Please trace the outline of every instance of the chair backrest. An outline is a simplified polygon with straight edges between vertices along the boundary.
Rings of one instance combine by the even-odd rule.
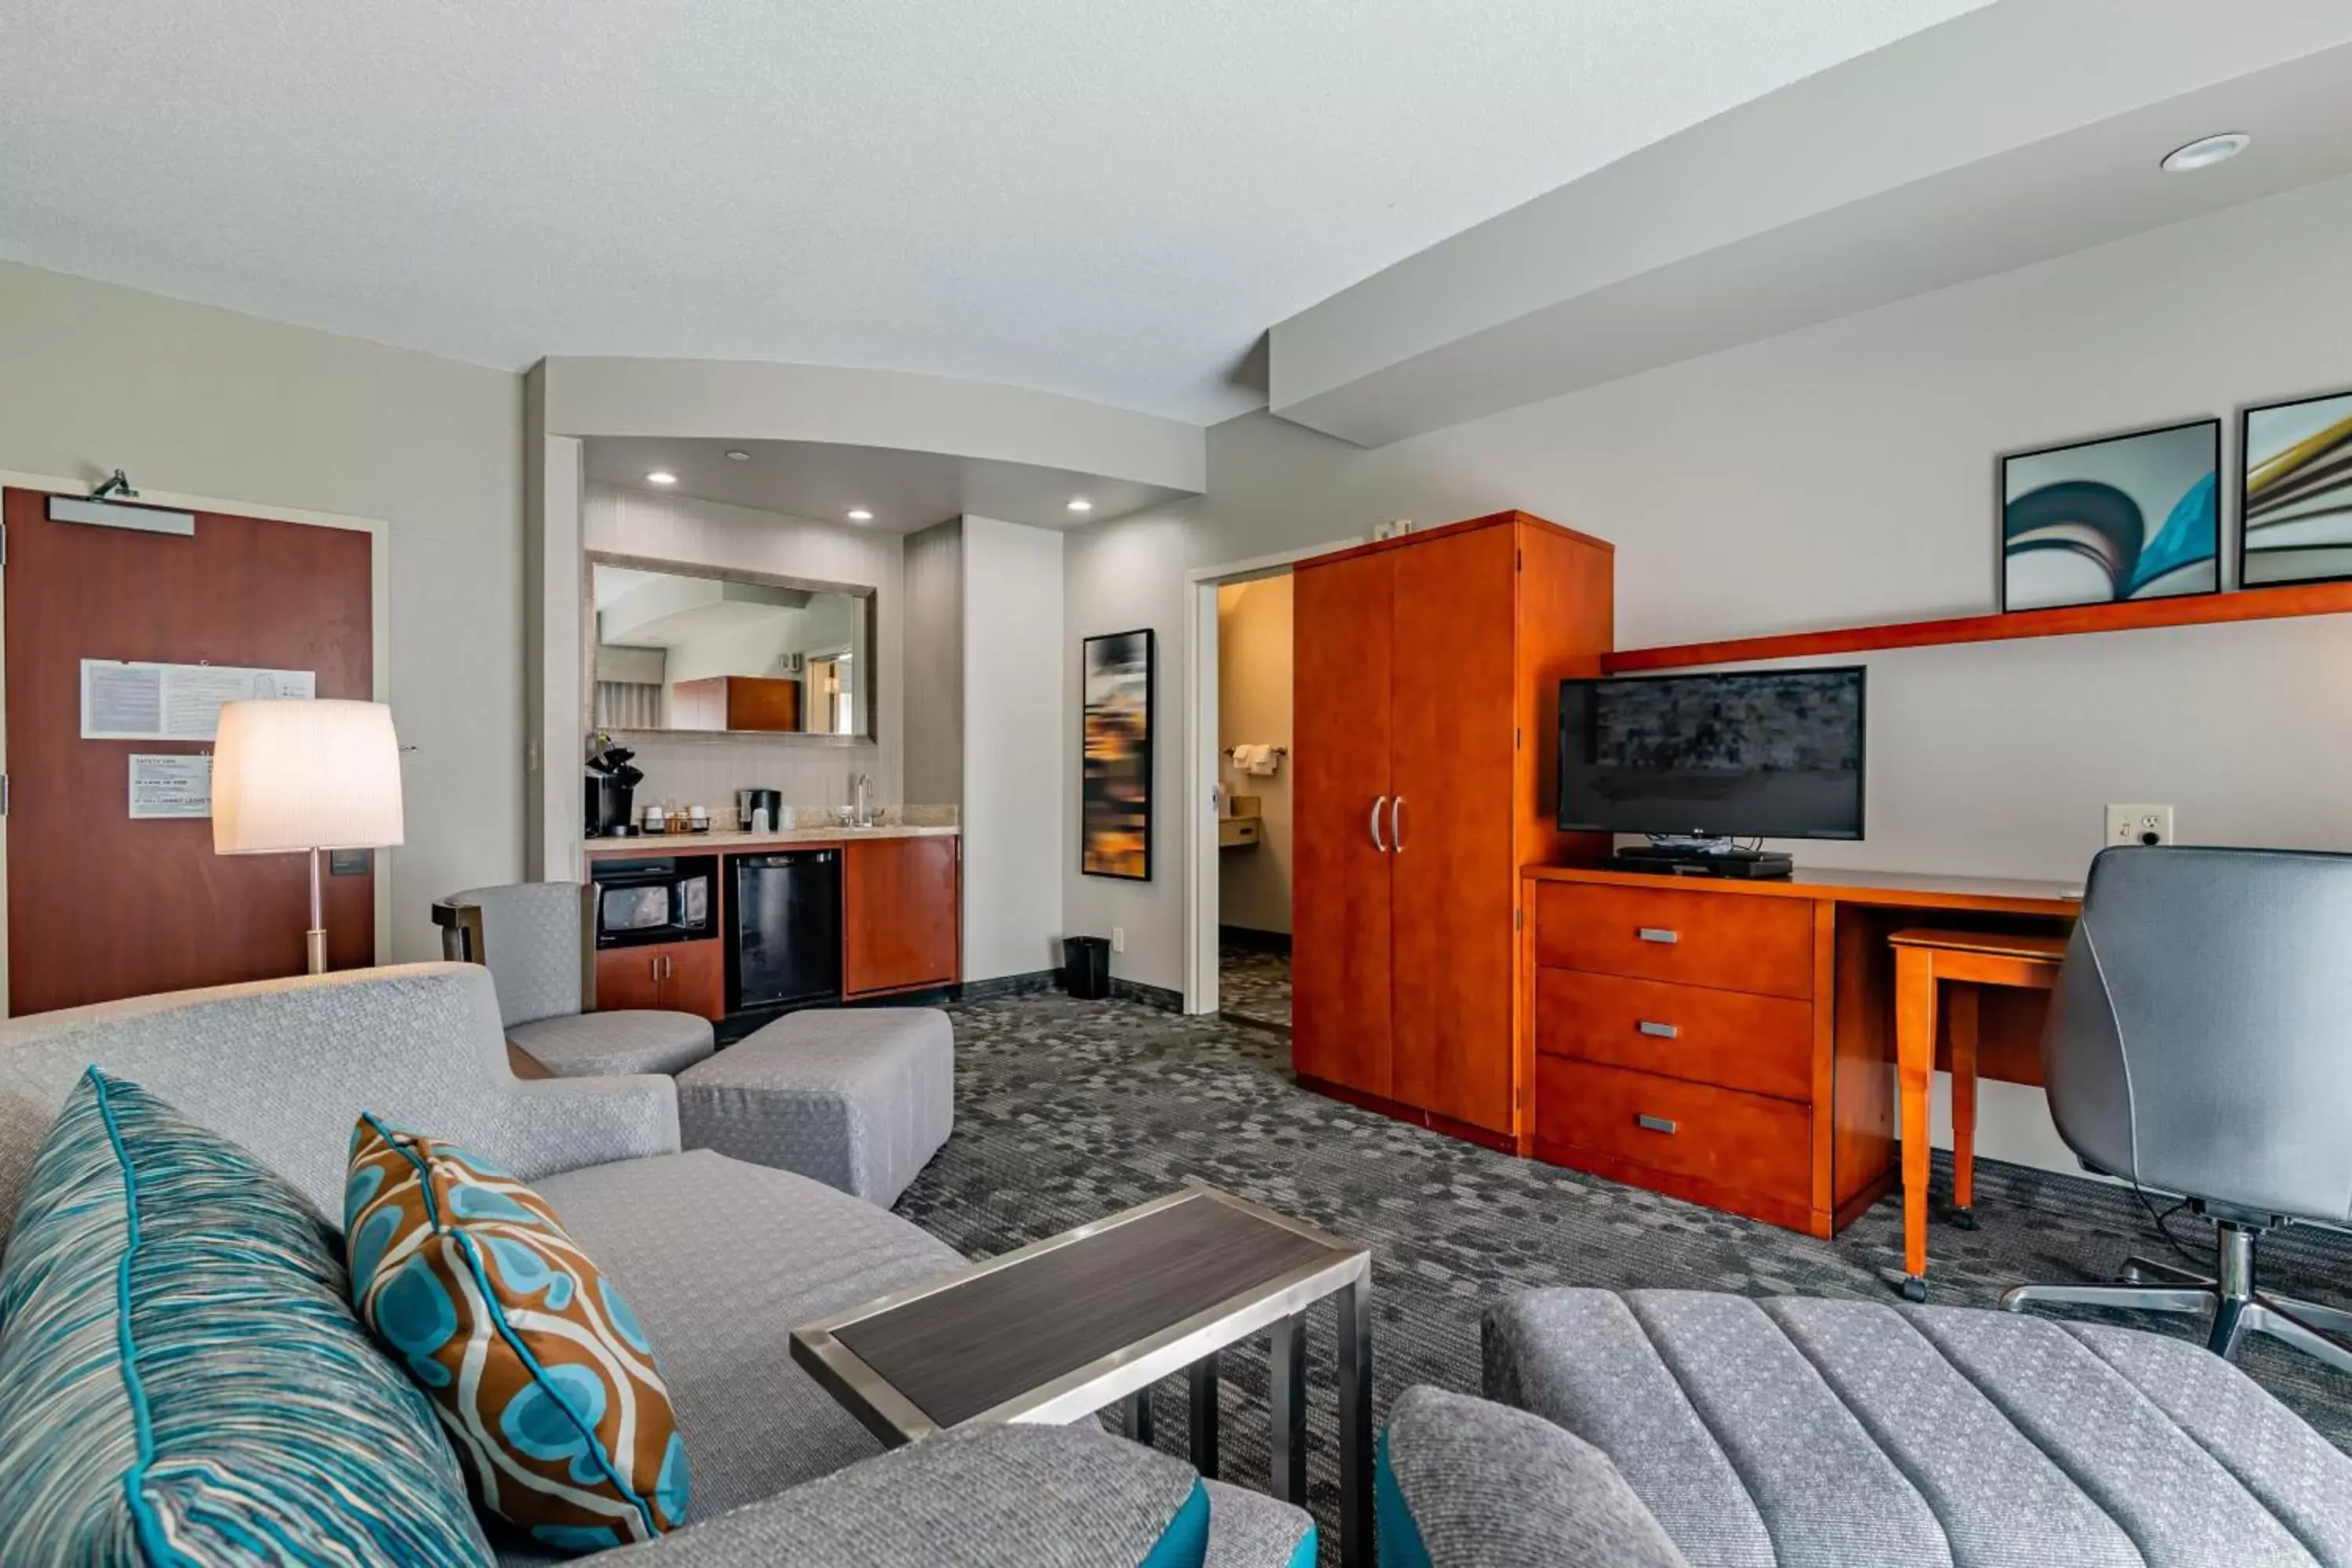
[[[171,994],[34,1016],[0,1025],[0,1242],[4,1242],[35,1153],[58,1106],[89,1065],[142,1085],[197,1122],[234,1140],[294,1184],[327,1217],[339,1223],[349,1135],[362,1109],[475,1148],[503,1149],[514,1088],[489,976],[478,966],[441,963],[362,970]]]
[[[2151,1187],[2250,1209],[2341,1222],[2352,1219],[2352,856],[2246,849],[2133,846],[2102,852],[2091,868],[2083,910],[2053,994],[2042,1048],[2049,1106],[2064,1142],[2094,1167]]]
[[[476,915],[457,928],[479,942],[479,949],[461,956],[487,965],[495,981],[502,1023],[509,1027],[581,1012],[588,957],[583,949],[583,888],[578,882],[537,882],[476,889],[450,895],[440,905]]]

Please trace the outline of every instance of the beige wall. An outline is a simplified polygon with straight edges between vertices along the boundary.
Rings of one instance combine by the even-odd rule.
[[[1147,624],[1174,650],[1187,638],[1184,572],[1360,534],[1384,518],[1435,522],[1517,506],[1615,541],[1619,641],[1630,646],[1992,610],[1996,453],[2352,385],[2352,181],[2340,181],[1375,450],[1361,450],[1258,414],[1214,428],[1205,499],[1070,535],[1066,639]],[[2185,841],[2352,848],[2352,616],[1887,652],[1872,657],[1867,841],[1798,847],[1811,863],[2075,879],[2100,842],[2105,802],[2170,802]],[[1066,916],[1072,930],[1127,929],[1116,972],[1152,984],[1181,986],[1185,952],[1176,816],[1152,884],[1120,888],[1066,871]],[[2010,1114],[1989,1089],[1987,1150],[1997,1157],[2050,1156],[2053,1140],[2033,1091]],[[1182,799],[1181,742],[1172,728],[1157,772],[1162,800]],[[1181,716],[1186,665],[1164,659],[1160,712]]]
[[[392,890],[391,958],[437,957],[430,900],[460,888],[514,879],[523,872],[522,381],[518,375],[0,262],[0,469],[89,479],[121,466],[140,487],[238,502],[381,519],[390,525],[390,694],[405,755],[406,846],[385,856]]]
[[[635,744],[636,763],[647,775],[635,795],[637,806],[732,808],[736,789],[777,787],[790,805],[848,805],[853,776],[870,773],[877,803],[901,802],[903,553],[901,536],[695,500],[592,485],[585,492],[582,521],[584,549],[692,564],[723,566],[877,589],[874,693],[875,740],[858,742],[709,736],[647,740]]]
[[[1226,752],[1243,743],[1291,744],[1293,700],[1292,577],[1287,574],[1221,586],[1218,591],[1219,642],[1218,709],[1223,783],[1229,795],[1256,795],[1265,827],[1259,846],[1223,850],[1219,856],[1220,923],[1285,934],[1291,931],[1291,765],[1286,755],[1271,776],[1250,776],[1234,768]]]

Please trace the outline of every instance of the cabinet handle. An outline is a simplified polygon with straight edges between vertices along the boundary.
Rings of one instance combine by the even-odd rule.
[[[1634,1119],[1637,1126],[1643,1130],[1672,1135],[1677,1132],[1677,1124],[1675,1121],[1640,1112]]]
[[[1382,808],[1389,797],[1382,795],[1375,799],[1370,810],[1370,831],[1371,841],[1375,848],[1381,853],[1388,853],[1389,847],[1382,837],[1381,828],[1381,816]]]
[[[1637,935],[1643,942],[1665,944],[1676,944],[1679,940],[1679,932],[1673,929],[1643,927],[1637,929]]]
[[[1395,853],[1402,854],[1405,847],[1402,830],[1402,808],[1405,803],[1404,797],[1398,796],[1391,803],[1390,814],[1391,835]]]
[[[1643,1020],[1637,1023],[1638,1031],[1643,1035],[1660,1038],[1670,1039],[1677,1038],[1679,1034],[1678,1026],[1669,1024]]]

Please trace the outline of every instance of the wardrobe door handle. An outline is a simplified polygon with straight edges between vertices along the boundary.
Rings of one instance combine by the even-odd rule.
[[[1671,1135],[1678,1131],[1677,1124],[1675,1121],[1648,1114],[1636,1114],[1635,1122],[1640,1129]]]
[[[1637,1023],[1638,1031],[1644,1036],[1667,1039],[1677,1038],[1679,1034],[1678,1026],[1644,1020]]]
[[[1390,815],[1391,835],[1395,853],[1401,854],[1405,847],[1402,832],[1402,807],[1405,804],[1404,797],[1399,796],[1391,803]]]
[[[1679,931],[1671,929],[1644,927],[1636,929],[1639,939],[1646,942],[1667,944],[1676,944],[1679,940]]]
[[[1388,799],[1385,795],[1375,799],[1370,810],[1370,833],[1372,844],[1379,852],[1385,853],[1389,852],[1389,845],[1383,840],[1381,829],[1381,816],[1382,808]]]

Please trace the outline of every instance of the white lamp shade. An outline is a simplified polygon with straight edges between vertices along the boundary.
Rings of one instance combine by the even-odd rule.
[[[398,744],[389,708],[374,702],[336,700],[240,700],[222,705],[214,749],[212,816],[215,853],[235,854],[398,846],[403,842],[404,826]]]

